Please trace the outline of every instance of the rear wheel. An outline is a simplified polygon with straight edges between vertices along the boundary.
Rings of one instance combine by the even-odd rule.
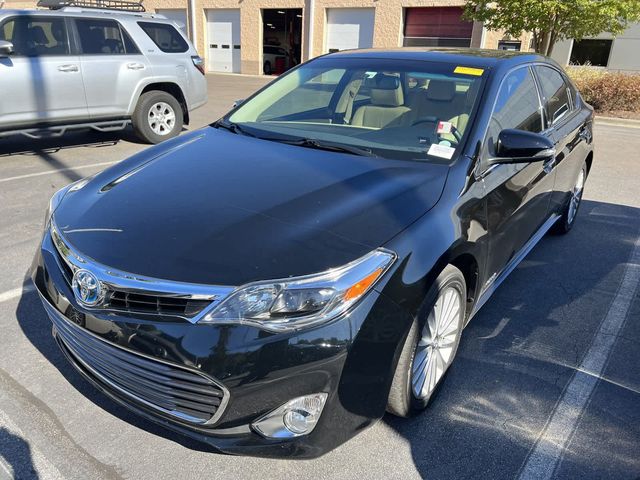
[[[156,144],[178,135],[182,129],[183,125],[183,113],[182,108],[177,99],[167,92],[161,91],[150,91],[141,95],[133,115],[132,120],[135,133],[142,140],[147,143]]]
[[[396,368],[388,402],[388,411],[396,415],[406,417],[413,415],[424,409],[435,394],[454,358],[459,344],[465,316],[466,292],[464,277],[456,267],[448,265],[437,278],[425,299],[419,313],[408,334]]]
[[[587,165],[584,163],[577,177],[575,184],[570,193],[570,197],[561,214],[561,218],[555,223],[551,231],[556,234],[566,234],[573,228],[581,202],[582,197],[587,174]]]
[[[272,71],[271,63],[268,61],[267,60],[264,64],[263,70],[265,75],[271,75]]]

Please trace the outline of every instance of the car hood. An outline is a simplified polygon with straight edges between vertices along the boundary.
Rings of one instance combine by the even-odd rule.
[[[365,157],[287,145],[234,134],[208,127],[148,149],[95,176],[81,188],[68,193],[55,212],[54,221],[69,243],[84,255],[102,264],[131,273],[170,280],[209,284],[238,285],[253,281],[314,273],[345,264],[384,244],[433,207],[440,197],[449,167],[443,165]]]

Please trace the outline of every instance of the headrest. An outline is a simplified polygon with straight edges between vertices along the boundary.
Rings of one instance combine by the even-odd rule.
[[[379,106],[388,106],[395,107],[403,105],[404,99],[399,77],[395,76],[378,73],[374,78],[373,86],[371,84],[371,104]]]
[[[48,40],[44,31],[43,26],[35,25],[28,28],[28,37],[36,44],[40,45],[44,45],[48,44]]]
[[[440,101],[449,101],[453,99],[455,95],[456,88],[454,82],[443,80],[431,79],[429,83],[427,90],[427,98],[431,100]]]

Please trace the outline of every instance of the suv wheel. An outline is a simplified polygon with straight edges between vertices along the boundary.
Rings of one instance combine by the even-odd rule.
[[[466,289],[464,277],[457,267],[448,265],[440,274],[425,298],[417,318],[413,322],[404,344],[395,372],[389,396],[387,409],[390,413],[403,417],[409,417],[423,410],[435,394],[454,358],[458,348],[464,323],[466,302]]]
[[[264,64],[263,70],[265,75],[271,75],[272,71],[271,63],[268,61],[267,60]]]
[[[142,94],[135,109],[132,120],[134,131],[139,138],[147,143],[156,144],[178,135],[182,129],[183,125],[183,112],[180,104],[175,97],[168,93],[161,91],[151,91]]]

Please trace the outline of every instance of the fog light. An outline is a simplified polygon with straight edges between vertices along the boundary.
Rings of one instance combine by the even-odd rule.
[[[320,417],[327,398],[327,393],[318,393],[296,398],[290,401],[265,415],[252,424],[252,427],[260,434],[268,438],[292,438],[311,433],[315,427]]]

